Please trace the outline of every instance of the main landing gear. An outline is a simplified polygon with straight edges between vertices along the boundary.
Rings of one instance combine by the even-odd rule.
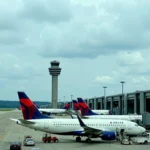
[[[89,138],[87,138],[86,141],[87,143],[91,143],[91,139]]]
[[[79,142],[81,141],[81,137],[77,136],[79,137],[76,137],[76,141]],[[89,138],[87,138],[86,141],[87,143],[91,143],[91,139]]]
[[[76,141],[79,142],[81,141],[81,137],[76,137]]]

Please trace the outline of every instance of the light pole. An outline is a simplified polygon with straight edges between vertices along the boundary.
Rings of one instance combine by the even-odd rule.
[[[124,102],[123,95],[124,97],[123,92],[123,84],[126,82],[124,81],[119,82],[122,84],[122,115],[124,112]]]
[[[106,88],[108,87],[104,86],[103,89],[104,87],[104,109],[106,109],[106,103],[107,105],[106,100]]]
[[[71,102],[72,100],[73,94],[72,96],[71,94]]]
[[[64,97],[64,107],[65,105],[65,95]]]

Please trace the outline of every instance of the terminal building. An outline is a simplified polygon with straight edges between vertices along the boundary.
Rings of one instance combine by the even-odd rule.
[[[84,99],[87,104],[88,104],[91,109],[98,109],[96,110],[103,109],[101,110],[106,109],[112,111],[112,113],[116,115],[127,114],[136,114],[141,115],[146,112],[149,112],[150,114],[150,90],[146,90],[148,91],[138,91],[130,93],[121,94],[111,95],[104,97],[105,96],[100,97],[96,97],[92,98]],[[57,102],[57,108],[63,108],[65,104],[64,103],[64,102]],[[43,106],[43,108],[51,108],[51,103],[48,107],[48,105]],[[69,102],[70,101],[65,102],[65,103]],[[72,103],[71,101],[70,103]],[[71,105],[72,107],[72,104]]]
[[[111,110],[114,114],[118,115],[125,114],[137,114],[139,115],[144,113],[145,112],[150,112],[150,90],[146,90],[148,91],[138,91],[131,93],[122,94],[112,95],[104,97],[97,97],[86,99],[84,99],[87,104],[88,104],[91,109],[104,109]]]

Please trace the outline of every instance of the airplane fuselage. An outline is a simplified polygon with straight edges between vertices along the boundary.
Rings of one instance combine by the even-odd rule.
[[[109,110],[91,110],[95,113],[96,113],[100,115],[109,115]],[[74,114],[76,114],[76,111],[72,110],[68,110]],[[80,113],[81,115],[81,111],[80,110],[76,110]]]
[[[92,110],[93,112],[98,114],[109,115],[109,112],[111,111],[107,110]]]
[[[18,124],[37,130],[54,134],[67,135],[78,135],[83,136],[85,135],[84,130],[80,125],[78,120],[76,119],[34,119],[28,121],[35,122],[35,124],[25,124],[19,121],[17,121]],[[99,131],[111,131],[116,132],[118,128],[119,129],[124,129],[127,135],[137,135],[144,132],[146,130],[140,126],[133,122],[120,120],[109,120],[111,119],[105,120],[107,119],[103,120],[98,119],[93,121],[92,119],[83,119],[84,123],[89,127],[99,129]]]
[[[56,114],[65,113],[67,112],[66,109],[46,109],[42,108],[44,109],[40,108],[39,111],[41,112],[52,113]]]
[[[132,121],[138,120],[141,120],[142,122],[142,115],[134,115],[136,116],[132,115],[134,116],[130,115],[92,115],[88,116],[83,116],[91,119],[114,119],[119,120],[117,119],[121,120],[119,119]]]

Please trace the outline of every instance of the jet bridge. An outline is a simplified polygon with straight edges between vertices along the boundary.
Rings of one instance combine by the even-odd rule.
[[[150,113],[148,112],[146,112],[142,114],[142,118],[143,124],[147,130],[150,130]]]

